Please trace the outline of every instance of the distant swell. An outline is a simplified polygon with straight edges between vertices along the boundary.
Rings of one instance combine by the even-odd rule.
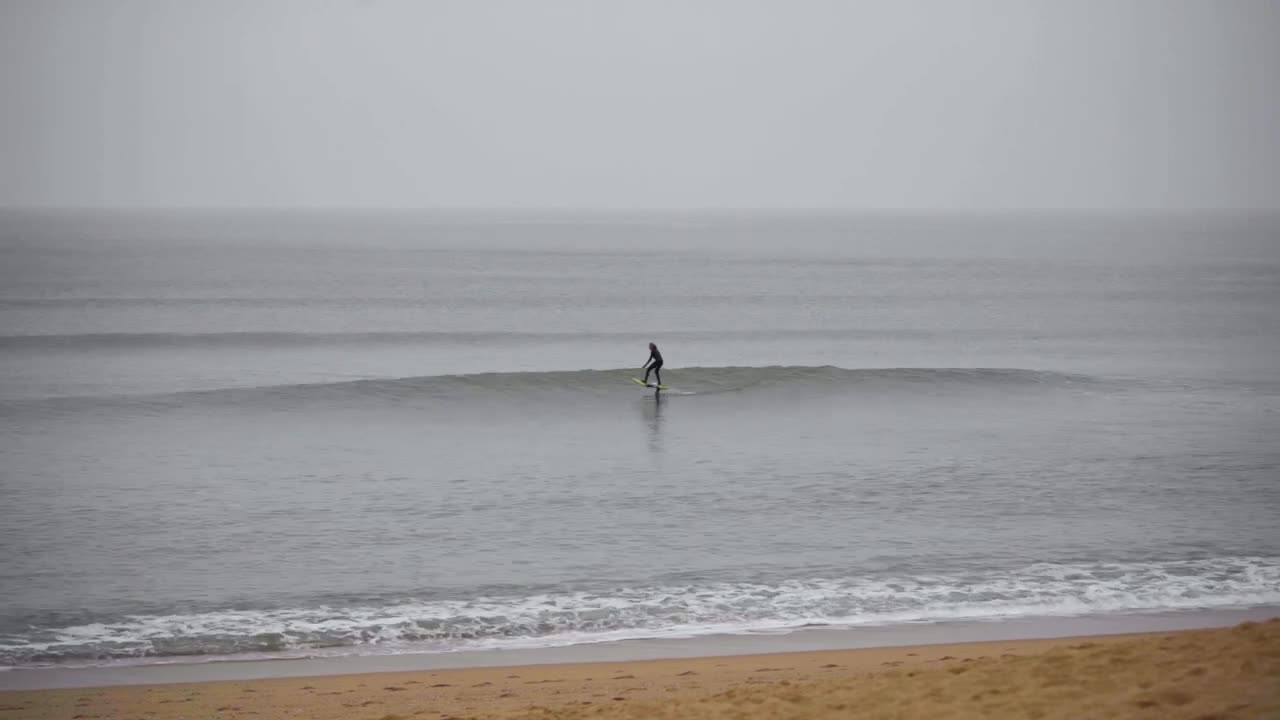
[[[435,343],[485,343],[534,341],[561,338],[566,340],[591,339],[593,335],[510,332],[450,332],[421,331],[417,332],[241,332],[209,333],[103,333],[0,336],[0,350],[10,351],[33,350],[71,350],[122,349],[139,350],[177,348],[199,348],[271,349],[276,348],[330,346],[416,345]]]
[[[394,600],[381,604],[332,605],[266,610],[241,609],[189,614],[123,616],[68,626],[34,626],[29,622],[0,634],[0,664],[15,665],[257,653],[296,653],[338,648],[346,652],[433,652],[500,647],[549,646],[622,639],[795,628],[819,624],[841,626],[1227,608],[1280,604],[1280,557],[1236,557],[1181,561],[1030,566],[1016,572],[910,577],[813,578],[772,584],[708,583],[441,601]]]
[[[559,397],[609,397],[638,390],[630,379],[638,374],[635,369],[618,369],[452,375],[193,391],[156,395],[97,396],[15,400],[0,404],[0,411],[45,410],[60,412],[103,406],[157,410],[169,407],[228,404],[247,408],[258,402],[276,407],[291,403],[342,402],[345,406],[361,402],[377,404],[424,401],[457,402],[480,400],[491,403],[551,393]],[[766,367],[700,367],[663,369],[663,379],[675,395],[708,395],[759,391],[767,389],[900,389],[914,387],[966,386],[991,389],[1024,386],[1064,387],[1100,384],[1100,380],[1082,375],[1011,368],[881,368],[849,369],[830,366],[770,366]]]
[[[536,332],[496,331],[388,331],[366,332],[243,332],[175,333],[167,332],[0,335],[0,351],[52,351],[65,350],[86,351],[107,349],[153,350],[195,348],[269,349],[299,347],[359,347],[383,345],[463,344],[472,343],[496,344],[549,341],[557,342],[623,341],[641,339],[647,343],[650,333],[622,331],[610,332]],[[848,339],[896,339],[931,336],[938,334],[899,329],[890,331],[867,329],[761,329],[757,330],[730,330],[665,332],[660,335],[668,341],[749,340],[785,338]]]
[[[63,349],[86,350],[115,348],[144,349],[192,347],[199,348],[221,347],[242,348],[303,346],[341,344],[353,345],[415,343],[438,339],[453,340],[472,338],[480,340],[502,337],[501,333],[374,332],[368,333],[226,332],[221,333],[103,333],[0,336],[0,350],[50,350]]]

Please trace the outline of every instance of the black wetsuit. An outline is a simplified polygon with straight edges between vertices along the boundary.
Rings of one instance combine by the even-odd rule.
[[[651,349],[651,353],[648,361],[646,361],[644,382],[647,384],[650,371],[655,374],[655,380],[657,385],[662,385],[661,381],[660,370],[663,365],[663,360],[661,352],[655,347]]]

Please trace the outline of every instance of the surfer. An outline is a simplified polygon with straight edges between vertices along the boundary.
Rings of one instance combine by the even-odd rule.
[[[641,368],[645,370],[644,382],[647,386],[650,372],[655,373],[655,381],[656,385],[661,385],[660,369],[663,365],[663,359],[661,353],[653,342],[649,343],[650,355],[644,366]]]

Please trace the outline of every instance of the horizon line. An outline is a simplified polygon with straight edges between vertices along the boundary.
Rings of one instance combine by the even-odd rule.
[[[1187,206],[1172,208],[1127,207],[1008,207],[986,208],[872,207],[865,208],[821,206],[671,206],[620,207],[560,206],[478,206],[336,205],[242,205],[220,204],[179,205],[71,204],[0,204],[0,212],[48,211],[91,212],[289,212],[406,213],[544,215],[557,214],[776,214],[879,215],[1020,215],[1043,214],[1110,215],[1243,214],[1280,214],[1280,207]]]

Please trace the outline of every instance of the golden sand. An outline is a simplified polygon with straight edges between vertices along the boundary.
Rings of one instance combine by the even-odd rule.
[[[1280,619],[1226,629],[1147,635],[981,643],[725,657],[346,675],[342,676],[0,693],[0,720],[124,718],[155,720],[312,718],[316,719],[399,720],[457,718],[742,718],[1170,718],[1280,718]]]

